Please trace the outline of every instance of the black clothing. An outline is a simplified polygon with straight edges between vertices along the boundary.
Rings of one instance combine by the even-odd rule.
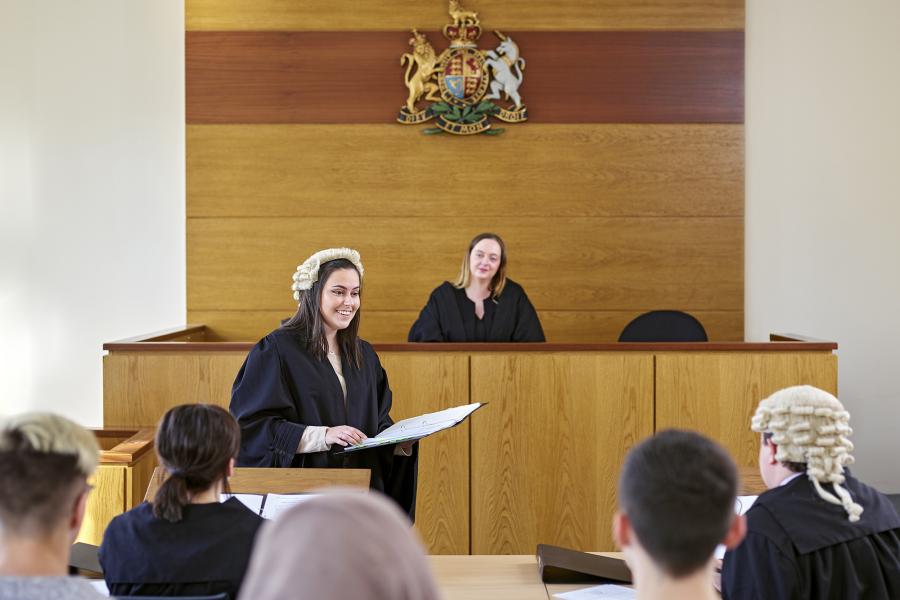
[[[746,514],[748,530],[745,540],[733,551],[726,553],[722,570],[722,593],[725,600],[757,599],[762,600],[798,599],[833,600],[878,599],[900,598],[900,520],[894,507],[884,495],[847,474],[845,487],[864,510],[858,522],[850,523],[843,507],[832,504],[819,497],[809,479],[804,474],[785,485],[767,491],[760,496]]]
[[[366,468],[371,470],[371,487],[392,496],[410,516],[414,518],[418,444],[414,444],[412,457],[393,456],[394,445],[361,451],[345,456],[324,452],[297,454],[299,442],[307,426],[329,426],[349,425],[372,437],[393,424],[390,414],[392,396],[386,375],[375,352],[367,342],[360,340],[362,363],[358,370],[342,357],[342,369],[347,389],[346,410],[343,391],[331,363],[326,359],[320,360],[307,353],[303,334],[296,330],[283,328],[274,331],[258,342],[248,355],[233,385],[230,409],[241,427],[241,447],[237,462],[241,467],[271,467]]]
[[[254,538],[263,520],[234,497],[223,503],[194,504],[184,507],[183,520],[174,523],[155,517],[150,503],[145,502],[112,520],[105,533],[98,555],[111,596],[183,596],[210,595],[227,592],[232,599],[236,597],[249,563]]]
[[[503,292],[495,301],[489,298],[483,301],[484,317],[480,321],[475,314],[475,304],[467,297],[464,289],[458,289],[447,281],[442,284],[432,292],[426,305],[411,328],[408,337],[408,342],[544,342],[545,338],[537,313],[521,286],[508,278]]]

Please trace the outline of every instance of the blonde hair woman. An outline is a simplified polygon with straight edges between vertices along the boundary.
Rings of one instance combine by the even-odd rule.
[[[445,282],[433,291],[408,335],[409,342],[544,342],[545,338],[537,313],[521,286],[506,276],[507,252],[503,240],[494,233],[481,233],[470,242],[455,283]]]

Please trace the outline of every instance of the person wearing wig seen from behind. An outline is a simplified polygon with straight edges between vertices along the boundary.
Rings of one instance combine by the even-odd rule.
[[[408,342],[544,342],[545,338],[537,313],[521,286],[506,276],[507,254],[503,240],[497,234],[481,233],[472,240],[464,257],[456,283],[445,282],[433,291],[408,335]]]
[[[107,586],[113,596],[195,596],[228,593],[230,598],[236,597],[249,564],[252,545],[263,520],[234,497],[220,503],[220,494],[229,491],[228,478],[232,473],[240,442],[240,433],[234,418],[222,407],[206,404],[177,405],[165,413],[157,429],[155,444],[160,464],[169,473],[166,481],[160,486],[152,503],[146,502],[115,518],[106,529],[99,556]]]
[[[280,327],[260,340],[249,353],[234,382],[230,408],[240,424],[242,437],[238,465],[250,467],[363,468],[371,470],[371,487],[392,497],[410,517],[414,517],[416,486],[418,443],[410,443],[364,450],[347,455],[331,452],[334,446],[346,447],[376,435],[393,424],[390,414],[392,398],[387,376],[370,344],[358,338],[363,270],[358,252],[347,247],[318,251],[297,268],[292,288],[298,304],[298,311]]]
[[[761,401],[752,420],[751,430],[760,433],[759,469],[768,490],[759,496],[746,514],[748,535],[742,544],[725,554],[721,580],[723,597],[727,600],[786,600],[798,598],[814,600],[900,599],[900,517],[887,497],[853,477],[845,467],[853,462],[849,414],[837,398],[823,390],[806,385],[786,388]]]

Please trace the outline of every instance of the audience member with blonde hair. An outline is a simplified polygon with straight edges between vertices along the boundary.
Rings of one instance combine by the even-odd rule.
[[[80,530],[90,489],[87,481],[98,465],[99,449],[94,435],[66,418],[48,413],[28,413],[4,419],[0,424],[0,600],[56,599],[89,600],[103,597],[84,579],[67,576],[70,550]]]
[[[220,494],[229,491],[227,478],[232,474],[240,443],[240,429],[229,412],[220,407],[206,404],[193,404],[173,407],[163,417],[156,432],[156,449],[160,464],[167,470],[168,477],[158,490],[152,503],[146,502],[115,518],[107,528],[100,551],[100,559],[110,594],[117,595],[199,596],[227,592],[231,598],[236,597],[249,562],[253,541],[263,520],[234,497],[220,503]]]
[[[370,600],[433,600],[439,597],[424,551],[412,528],[411,522],[393,503],[377,492],[363,493],[346,491],[330,493],[307,501],[291,509],[276,521],[265,524],[257,543],[245,583],[240,594],[240,600],[282,600],[288,598],[307,598],[321,600],[365,599]]]
[[[773,600],[798,598],[843,600],[900,598],[900,520],[894,507],[884,495],[854,478],[845,467],[853,462],[849,414],[837,398],[829,393],[811,386],[796,386],[781,390],[761,401],[753,418],[751,428],[761,434],[759,461],[761,475],[769,490],[761,495],[746,514],[748,533],[743,543],[725,555],[722,571],[723,598],[737,600],[763,598]]]

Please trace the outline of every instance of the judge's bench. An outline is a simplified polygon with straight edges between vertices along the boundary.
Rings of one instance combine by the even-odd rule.
[[[741,466],[755,466],[759,440],[748,428],[757,401],[782,387],[807,383],[837,393],[837,343],[774,333],[767,342],[546,344],[374,344],[393,389],[393,416],[395,420],[473,402],[489,403],[464,424],[421,441],[416,525],[431,554],[533,554],[538,542],[594,551],[614,550],[609,524],[616,507],[616,481],[626,451],[641,439],[664,427],[694,428],[722,443]],[[153,428],[166,409],[181,403],[206,402],[228,407],[232,381],[253,343],[216,341],[204,325],[188,326],[103,345],[104,427],[110,431]]]

